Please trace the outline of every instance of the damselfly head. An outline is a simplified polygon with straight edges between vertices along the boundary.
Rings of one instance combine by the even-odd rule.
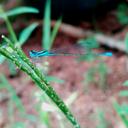
[[[32,49],[29,53],[29,54],[31,58],[36,57],[37,57],[37,51],[33,50]]]

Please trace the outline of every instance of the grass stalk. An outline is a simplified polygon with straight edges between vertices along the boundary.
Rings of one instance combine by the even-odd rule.
[[[31,63],[31,62],[20,48],[15,47],[13,43],[7,38],[4,36],[1,37],[7,42],[7,45],[5,46],[0,45],[0,54],[1,54],[12,61],[19,69],[23,71],[31,77],[34,82],[35,82],[37,86],[41,88],[57,106],[64,114],[67,118],[74,126],[76,128],[80,128],[80,125],[79,125],[74,117],[70,111],[65,104],[57,94],[50,84],[47,81],[40,71],[36,66]]]

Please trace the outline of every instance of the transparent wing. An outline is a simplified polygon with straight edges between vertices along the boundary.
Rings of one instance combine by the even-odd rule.
[[[112,53],[111,52],[97,53],[92,52],[92,49],[89,48],[88,50],[89,44],[89,43],[85,45],[83,43],[81,44],[82,43],[71,46],[66,46],[62,48],[58,48],[50,50],[51,51],[46,51],[46,53],[41,55],[35,58],[34,56],[33,58],[34,62],[38,62],[42,61],[43,58],[51,56],[78,56],[76,57],[82,56],[86,56],[90,54],[94,54],[92,55],[96,56],[94,55],[99,56],[112,56]],[[36,50],[37,54],[42,52],[43,54],[45,50],[41,51],[37,51]],[[95,48],[94,46],[93,49]]]

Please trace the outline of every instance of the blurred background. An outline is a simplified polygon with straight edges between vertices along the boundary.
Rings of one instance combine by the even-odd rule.
[[[79,123],[82,128],[128,128],[128,59],[128,4],[127,0],[50,0],[0,0],[0,35],[5,35],[13,42],[15,46],[20,46],[31,61],[42,73],[50,83],[57,93],[67,105]],[[46,94],[42,92],[29,77],[10,61],[0,54],[0,128],[73,128],[69,121],[65,118],[61,111],[51,101]],[[31,58],[28,53],[32,50],[40,51],[44,49],[49,51],[55,49],[69,53],[80,53],[79,47],[75,47],[79,44],[82,48],[82,52],[84,50],[87,54],[84,56],[74,57],[76,56],[51,56],[35,58]],[[112,52],[113,56],[99,56],[99,53]],[[0,40],[1,44],[4,44],[1,38]]]

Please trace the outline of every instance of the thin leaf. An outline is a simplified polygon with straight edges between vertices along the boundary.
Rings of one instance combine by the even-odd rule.
[[[51,0],[47,0],[46,3],[44,17],[44,23],[43,30],[43,34],[42,38],[43,36],[42,43],[43,48],[49,50],[50,46],[49,44],[50,42],[50,32],[51,26],[50,25],[51,11],[51,7],[50,9],[51,4]]]
[[[32,122],[37,122],[38,119],[37,119],[36,115],[28,114],[26,114],[25,117],[26,119]]]
[[[97,117],[98,121],[98,124],[96,128],[109,128],[109,123],[106,119],[105,117],[105,113],[103,111],[99,110],[98,113]]]
[[[0,56],[0,64],[1,64],[5,61],[5,57],[1,55]]]
[[[107,81],[106,83],[107,79],[106,81],[107,75],[107,71],[108,69],[105,63],[104,62],[100,62],[99,66],[98,64],[98,69],[97,70],[99,73],[99,85],[101,88],[102,89],[105,91],[107,87],[106,84],[107,86]]]
[[[54,76],[46,76],[47,81],[51,82],[55,82],[58,83],[63,84],[65,81]]]
[[[117,14],[116,14],[119,21],[122,25],[127,25],[128,23],[128,15],[127,11],[128,13],[128,8],[127,4],[123,3],[124,4],[120,4],[118,7]]]
[[[15,64],[13,64],[10,60],[6,61],[8,62],[8,66],[10,73],[12,76],[16,76],[17,74],[17,72]]]
[[[50,50],[52,46],[56,36],[58,32],[60,26],[62,22],[62,17],[60,17],[57,21],[54,28],[53,29],[51,36],[50,46]]]
[[[8,12],[5,12],[3,7],[1,5],[0,7],[0,18],[2,18],[5,22],[10,36],[13,42],[13,43],[17,42],[17,38],[12,25],[8,18],[7,13]]]
[[[31,13],[39,13],[38,9],[37,9],[33,7],[29,7],[21,6],[23,7],[19,7],[12,9],[11,10],[6,12],[5,14],[8,16],[15,16],[20,14]]]
[[[120,109],[119,113],[122,115],[127,115],[128,113],[128,105],[126,104],[122,104],[121,106],[120,104]]]
[[[68,106],[71,106],[72,103],[76,101],[74,100],[76,100],[78,96],[78,92],[75,92],[71,94],[65,102]]]
[[[99,48],[99,45],[97,41],[94,37],[90,37],[86,39],[80,39],[78,42],[79,45],[87,50],[91,51],[90,50],[90,49]]]
[[[6,89],[8,90],[11,95],[11,99],[14,103],[15,101],[15,103],[17,107],[23,115],[25,112],[24,106],[23,105],[21,101],[17,95],[15,90],[9,83],[6,78],[3,74],[0,74],[0,80],[3,84]]]
[[[123,84],[123,86],[128,86],[128,80],[126,80]]]
[[[128,90],[123,90],[125,91],[121,91],[119,94],[119,96],[124,97],[128,97]]]
[[[27,41],[31,34],[38,25],[38,23],[34,23],[32,24],[23,30],[20,34],[19,39],[20,45],[22,45]]]
[[[0,19],[5,19],[6,15],[5,17],[5,14],[0,14]]]
[[[0,17],[1,19],[5,19],[6,17],[6,15],[4,11],[2,10],[4,10],[2,5],[0,5]]]
[[[128,32],[125,37],[125,42],[126,52],[128,55]]]
[[[128,120],[126,116],[124,115],[124,111],[122,110],[122,106],[120,106],[115,100],[113,103],[114,108],[118,115],[121,119],[127,128],[128,126]],[[124,110],[124,107],[123,108]]]
[[[12,124],[12,128],[26,128],[26,124],[22,122],[16,122]]]

